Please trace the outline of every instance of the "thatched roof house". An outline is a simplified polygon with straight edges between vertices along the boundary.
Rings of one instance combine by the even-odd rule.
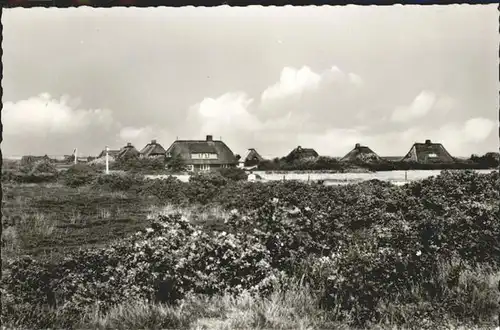
[[[242,166],[251,166],[256,165],[265,160],[254,148],[249,148],[245,154],[239,161]]]
[[[412,162],[427,163],[452,163],[456,161],[447,151],[442,144],[438,143],[432,143],[431,140],[426,140],[425,143],[415,143],[405,157],[403,157],[402,161]]]
[[[129,142],[127,145],[122,148],[116,156],[115,159],[118,160],[118,159],[123,160],[133,158],[138,158],[140,155],[139,151]]]
[[[342,158],[339,160],[342,162],[352,162],[356,161],[369,162],[378,162],[382,161],[382,158],[380,157],[368,147],[367,146],[363,146],[358,143],[356,143],[356,144],[353,150],[352,150]]]
[[[52,161],[50,157],[46,155],[42,156],[25,155],[27,156],[22,156],[21,161],[21,165],[25,165],[32,164],[36,162],[42,161],[46,161],[48,162]]]
[[[238,163],[237,159],[229,147],[225,143],[220,140],[213,140],[212,135],[207,135],[205,140],[175,140],[172,144],[166,151],[167,160],[177,156],[190,171],[206,171],[217,168],[235,167]]]
[[[108,157],[114,159],[119,154],[120,150],[108,150]],[[106,151],[105,149],[100,152],[100,153],[97,157],[97,159],[102,158],[104,158],[106,155]]]
[[[166,150],[155,140],[153,140],[149,143],[140,151],[141,157],[164,157],[166,152]]]
[[[292,150],[286,157],[289,160],[295,160],[302,159],[300,160],[310,159],[314,159],[318,157],[319,157],[319,155],[314,149],[310,148],[303,148],[300,146]]]

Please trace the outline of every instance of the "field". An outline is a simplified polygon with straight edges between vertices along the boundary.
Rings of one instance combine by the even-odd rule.
[[[449,171],[404,185],[393,185],[381,179],[339,186],[311,185],[290,180],[279,182],[260,174],[271,182],[232,181],[219,175],[194,175],[186,183],[169,177],[164,180],[144,180],[141,176],[88,174],[83,179],[70,170],[64,179],[49,183],[3,183],[2,254],[2,325],[12,328],[47,328],[144,329],[173,328],[196,329],[255,329],[468,328],[493,328],[498,321],[500,294],[497,287],[500,280],[500,261],[499,172]]]

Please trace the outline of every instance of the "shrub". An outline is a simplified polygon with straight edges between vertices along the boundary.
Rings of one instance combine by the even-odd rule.
[[[65,315],[81,315],[97,302],[103,313],[118,303],[142,299],[174,304],[187,295],[237,293],[247,290],[265,296],[276,286],[286,288],[289,280],[301,278],[321,300],[321,304],[335,318],[365,326],[379,322],[410,323],[410,327],[419,327],[418,319],[430,319],[438,322],[444,313],[460,320],[491,320],[499,296],[492,286],[493,277],[498,276],[500,243],[498,172],[485,175],[469,171],[443,171],[440,175],[403,186],[395,186],[376,180],[345,186],[316,186],[293,181],[265,183],[234,182],[217,173],[199,174],[192,176],[189,183],[183,183],[173,178],[146,181],[141,187],[141,193],[155,195],[167,203],[217,204],[231,211],[231,216],[216,230],[209,230],[203,225],[194,225],[178,214],[153,218],[149,228],[104,247],[68,253],[67,259],[53,264],[30,258],[18,259],[4,266],[9,272],[2,279],[6,292],[11,294],[11,306],[27,304],[50,304],[55,295]]]
[[[172,176],[167,177],[169,178],[163,179],[146,180],[140,189],[140,193],[144,195],[148,195],[156,197],[161,203],[178,205],[187,202],[187,185],[176,178]]]
[[[156,158],[133,158],[123,159],[119,159],[114,162],[111,168],[115,170],[119,170],[128,171],[134,173],[154,173],[158,172],[165,171],[165,159],[160,157]]]
[[[94,182],[99,174],[98,170],[96,168],[86,164],[79,163],[74,165],[67,169],[65,173],[63,174],[63,178],[64,184],[70,187],[77,187],[90,184]]]
[[[170,172],[175,173],[181,173],[186,171],[186,167],[184,162],[180,155],[174,155],[174,156],[167,160],[167,166]]]
[[[6,171],[2,173],[2,181],[5,182],[28,183],[43,183],[56,182],[58,179],[58,173],[28,173],[16,172]]]
[[[30,174],[47,173],[52,173],[54,174],[58,172],[54,164],[48,161],[46,161],[42,160],[35,163],[33,165],[30,171],[29,172]]]
[[[219,173],[225,178],[229,180],[236,181],[243,181],[247,180],[248,176],[244,170],[239,168],[221,168],[220,170],[219,168]]]
[[[135,175],[125,174],[102,174],[98,176],[95,182],[96,186],[112,191],[125,191],[131,189],[132,187],[136,187],[141,185],[143,181],[141,177]]]
[[[228,180],[224,177],[218,172],[208,172],[206,173],[197,173],[191,176],[190,176],[188,188],[187,192],[189,202],[195,203],[199,203],[203,205],[207,204],[213,200],[216,195],[220,192],[221,188],[228,184]]]

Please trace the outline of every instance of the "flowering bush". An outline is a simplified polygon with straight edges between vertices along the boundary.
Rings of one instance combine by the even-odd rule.
[[[332,309],[338,318],[356,314],[355,322],[362,324],[383,319],[381,312],[391,304],[411,306],[424,302],[430,303],[422,310],[466,315],[467,307],[481,303],[489,313],[494,310],[490,295],[477,299],[477,290],[489,290],[484,282],[468,280],[476,291],[458,284],[466,274],[471,278],[475,268],[487,266],[498,270],[500,258],[499,181],[498,172],[485,175],[472,172],[444,172],[439,176],[399,187],[375,180],[354,185],[331,187],[308,185],[299,182],[265,183],[231,182],[219,175],[196,175],[186,184],[172,178],[146,182],[141,187],[140,194],[150,194],[167,203],[218,204],[231,211],[231,216],[218,231],[211,231],[201,225],[194,225],[179,214],[154,218],[147,229],[102,248],[86,250],[71,254],[62,262],[51,264],[30,258],[22,258],[6,265],[8,272],[2,279],[12,307],[29,303],[55,305],[67,315],[81,314],[96,303],[104,310],[127,299],[142,299],[166,302],[174,302],[191,293],[211,294],[247,291],[265,294],[275,285],[285,285],[287,278],[303,277],[321,297],[324,307]],[[468,292],[463,305],[454,304],[461,292]]]
[[[64,173],[63,176],[62,175],[64,184],[70,187],[78,187],[84,185],[91,184],[96,179],[99,174],[99,170],[92,166],[85,164],[79,164],[81,163],[70,166]]]
[[[98,176],[95,182],[95,185],[101,188],[107,189],[113,191],[123,191],[128,190],[135,186],[140,186],[143,181],[141,177],[135,175],[125,174],[103,174]]]

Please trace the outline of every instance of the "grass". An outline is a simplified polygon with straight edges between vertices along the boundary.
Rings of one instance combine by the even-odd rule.
[[[239,295],[189,296],[175,306],[142,301],[126,302],[117,306],[106,313],[100,313],[97,306],[85,316],[82,322],[82,328],[105,329],[187,329],[200,330],[205,329],[216,330],[251,329],[357,329],[348,325],[357,316],[353,314],[346,314],[344,319],[337,318],[334,313],[319,307],[319,297],[306,285],[296,282],[286,289],[277,289],[267,297],[249,294],[244,292]],[[387,302],[376,307],[387,317],[367,328],[372,329],[484,329],[493,328],[491,322],[476,322],[469,324],[464,324],[450,315],[439,315],[440,320],[432,319],[425,313],[436,307],[427,302],[423,302],[409,305],[399,305]],[[491,305],[497,297],[490,286],[478,290],[477,283],[488,283],[500,275],[499,273],[484,281],[476,277],[484,273],[471,272],[464,274],[460,284],[457,288],[465,289],[472,283],[473,290],[477,290],[475,294],[464,294],[465,299],[456,301],[472,311],[485,307],[484,302]],[[402,317],[406,326],[399,326]]]
[[[139,230],[146,227],[144,219],[148,213],[151,202],[126,192],[117,192],[97,191],[88,187],[70,188],[60,184],[3,184],[2,219],[2,244],[5,249],[6,253],[2,253],[2,260],[21,254],[28,254],[45,258],[50,256],[56,257],[64,255],[67,251],[86,247],[99,246],[115,239],[122,238]]]
[[[196,329],[218,329],[222,330],[239,329],[306,329],[333,328],[325,312],[317,308],[317,301],[306,288],[296,287],[286,291],[276,291],[269,297],[252,296],[243,292],[240,296],[221,295],[212,297],[200,296],[189,296],[176,306],[151,303],[145,301],[129,302],[117,306],[105,314],[101,314],[97,307],[84,318],[83,328],[106,329],[156,329],[173,328]]]

